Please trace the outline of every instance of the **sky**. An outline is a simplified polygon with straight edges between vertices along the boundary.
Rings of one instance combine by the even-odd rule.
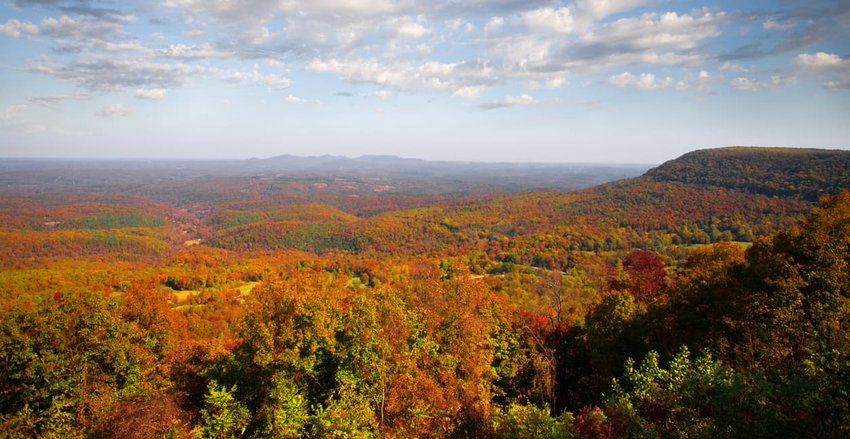
[[[738,145],[783,146],[850,149],[850,0],[701,1],[697,0],[146,0],[0,0],[0,157],[187,158],[263,158],[282,154],[355,156],[379,153],[435,160],[543,162],[661,163],[694,149]]]

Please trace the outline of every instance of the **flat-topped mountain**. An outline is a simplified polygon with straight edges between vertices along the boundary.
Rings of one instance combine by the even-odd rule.
[[[753,193],[771,196],[796,197],[814,201],[824,194],[835,193],[850,187],[850,151],[837,150],[788,148],[728,147],[693,151],[650,170],[643,176],[658,182],[675,182],[703,186],[742,190]]]

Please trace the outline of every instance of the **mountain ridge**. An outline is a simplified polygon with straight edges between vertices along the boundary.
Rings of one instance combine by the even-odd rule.
[[[649,170],[641,178],[659,182],[676,182],[706,187],[719,187],[770,196],[797,197],[813,202],[823,195],[836,193],[843,189],[850,188],[850,151],[830,149],[761,147],[724,147],[692,151]]]

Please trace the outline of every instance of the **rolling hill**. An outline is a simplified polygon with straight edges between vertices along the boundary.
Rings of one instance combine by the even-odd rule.
[[[791,198],[801,198],[814,202],[823,194],[835,193],[850,186],[850,151],[812,149],[780,148],[729,147],[694,151],[656,167],[647,172],[643,177],[658,182],[676,182],[705,187],[719,187],[746,191],[750,193]]]

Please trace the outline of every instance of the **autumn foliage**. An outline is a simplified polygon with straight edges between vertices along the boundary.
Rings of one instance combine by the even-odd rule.
[[[649,176],[577,192],[480,193],[455,197],[323,192],[311,181],[228,181],[207,179],[168,190],[152,185],[150,198],[134,194],[14,195],[0,197],[0,390],[0,431],[11,437],[549,437],[576,438],[667,437],[845,437],[850,431],[850,191],[823,197],[817,207],[804,199],[820,192],[810,178],[797,188],[769,181],[758,187],[706,171],[689,180],[687,170],[703,161],[726,160],[708,154],[665,166]]]

